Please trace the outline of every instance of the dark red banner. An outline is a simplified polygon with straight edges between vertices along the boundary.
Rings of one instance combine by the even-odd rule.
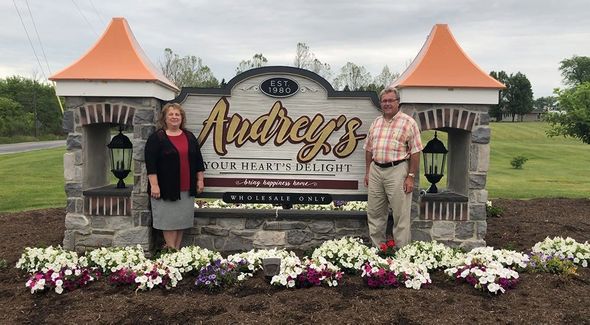
[[[205,178],[205,187],[224,187],[247,188],[289,188],[328,189],[335,189],[358,190],[358,181],[342,180],[324,180],[302,179],[280,179],[258,178],[219,178],[212,177],[208,178]]]

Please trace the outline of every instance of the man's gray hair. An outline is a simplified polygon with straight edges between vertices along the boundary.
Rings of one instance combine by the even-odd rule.
[[[399,99],[400,98],[398,89],[394,87],[387,87],[382,90],[379,95],[379,98],[382,98],[384,94],[389,93],[394,93],[396,97],[397,98]]]

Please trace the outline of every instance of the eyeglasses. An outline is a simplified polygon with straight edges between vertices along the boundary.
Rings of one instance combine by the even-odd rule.
[[[391,99],[381,100],[382,105],[383,104],[387,104],[395,102],[401,100],[398,98],[394,99]]]

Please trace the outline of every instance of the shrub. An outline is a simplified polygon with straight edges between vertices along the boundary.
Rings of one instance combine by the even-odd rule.
[[[238,264],[221,259],[217,259],[211,263],[201,268],[201,269],[195,283],[196,287],[204,288],[212,291],[231,286],[239,282],[242,268],[248,264],[246,260],[239,261]]]
[[[557,255],[548,255],[541,253],[536,253],[531,255],[529,265],[529,269],[533,272],[543,272],[555,274],[572,275],[576,274],[577,267],[575,265],[571,260],[562,258]]]
[[[0,259],[0,270],[6,269],[7,268],[7,264],[6,260],[2,259]]]
[[[503,210],[501,207],[495,206],[492,205],[492,201],[487,201],[486,206],[486,214],[488,218],[491,217],[499,217],[503,214]]]
[[[529,160],[527,157],[523,156],[515,156],[510,163],[513,168],[516,169],[522,169],[525,162]]]

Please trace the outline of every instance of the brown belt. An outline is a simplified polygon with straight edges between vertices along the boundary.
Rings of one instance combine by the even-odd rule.
[[[376,166],[383,168],[387,168],[391,167],[396,166],[401,163],[405,162],[408,159],[403,159],[405,160],[400,160],[391,162],[383,163],[379,163],[375,161],[373,161]]]

